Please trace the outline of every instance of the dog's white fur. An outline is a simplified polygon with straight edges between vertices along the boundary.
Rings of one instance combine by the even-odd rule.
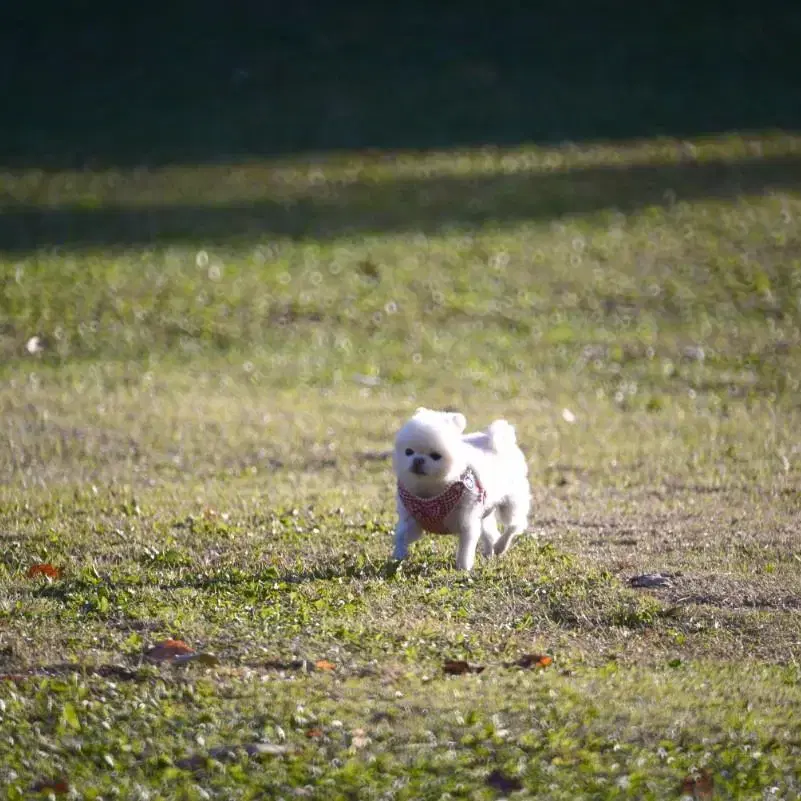
[[[518,446],[514,427],[505,420],[496,420],[484,431],[465,434],[466,420],[463,414],[435,411],[421,407],[399,430],[395,441],[393,464],[398,481],[407,491],[421,498],[431,498],[439,495],[460,478],[469,466],[486,492],[486,503],[482,506],[472,506],[449,521],[451,529],[459,538],[456,560],[456,568],[469,571],[473,567],[477,547],[487,557],[504,554],[518,535],[526,529],[530,504],[530,491],[526,460]],[[398,522],[395,531],[394,558],[403,560],[408,554],[408,546],[423,534],[421,527],[397,497]]]

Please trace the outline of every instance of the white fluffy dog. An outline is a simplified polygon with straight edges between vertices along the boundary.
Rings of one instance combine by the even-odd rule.
[[[485,556],[500,555],[507,551],[515,537],[525,530],[530,506],[530,491],[526,461],[516,442],[515,430],[506,420],[496,420],[484,431],[465,434],[466,420],[463,414],[420,409],[401,428],[396,437],[393,458],[394,469],[397,477],[397,507],[399,519],[395,530],[394,559],[404,559],[408,553],[408,546],[425,532],[459,535],[456,568],[469,571],[473,568],[477,546]]]

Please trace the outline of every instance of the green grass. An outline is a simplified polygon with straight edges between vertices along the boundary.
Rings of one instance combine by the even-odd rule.
[[[522,787],[525,798],[677,798],[685,776],[708,769],[721,798],[795,798],[801,791],[799,666],[801,577],[797,522],[801,504],[801,226],[797,138],[777,135],[557,148],[337,157],[217,167],[66,173],[9,172],[2,176],[0,338],[0,782],[9,798],[27,798],[36,782],[62,777],[83,798],[494,798]],[[477,427],[502,414],[514,422],[529,461],[534,501],[530,532],[503,561],[480,563],[469,577],[453,571],[454,541],[425,538],[401,567],[389,560],[394,502],[388,450],[399,421],[419,404],[459,407]],[[172,636],[216,657],[218,664],[154,665],[143,657],[150,646]],[[636,590],[628,579],[653,571],[671,575],[666,587]],[[551,655],[551,666],[526,670],[509,665],[532,652]],[[485,667],[480,674],[444,675],[448,658]],[[62,571],[54,580],[26,576],[41,561]]]

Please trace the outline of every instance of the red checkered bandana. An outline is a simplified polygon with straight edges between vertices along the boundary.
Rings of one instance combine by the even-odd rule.
[[[451,533],[445,524],[445,520],[461,501],[466,493],[473,495],[477,503],[483,504],[486,499],[486,493],[472,470],[468,468],[459,479],[438,496],[431,498],[421,498],[409,492],[399,482],[398,490],[401,501],[408,512],[419,524],[426,531],[437,534],[444,534]]]

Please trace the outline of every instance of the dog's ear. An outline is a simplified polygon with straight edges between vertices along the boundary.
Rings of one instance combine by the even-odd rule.
[[[450,413],[448,416],[450,421],[457,429],[461,433],[465,431],[466,425],[466,418],[463,414],[459,413]]]
[[[431,412],[431,410],[425,407],[421,406],[416,409],[415,414],[415,415],[426,414]]]

